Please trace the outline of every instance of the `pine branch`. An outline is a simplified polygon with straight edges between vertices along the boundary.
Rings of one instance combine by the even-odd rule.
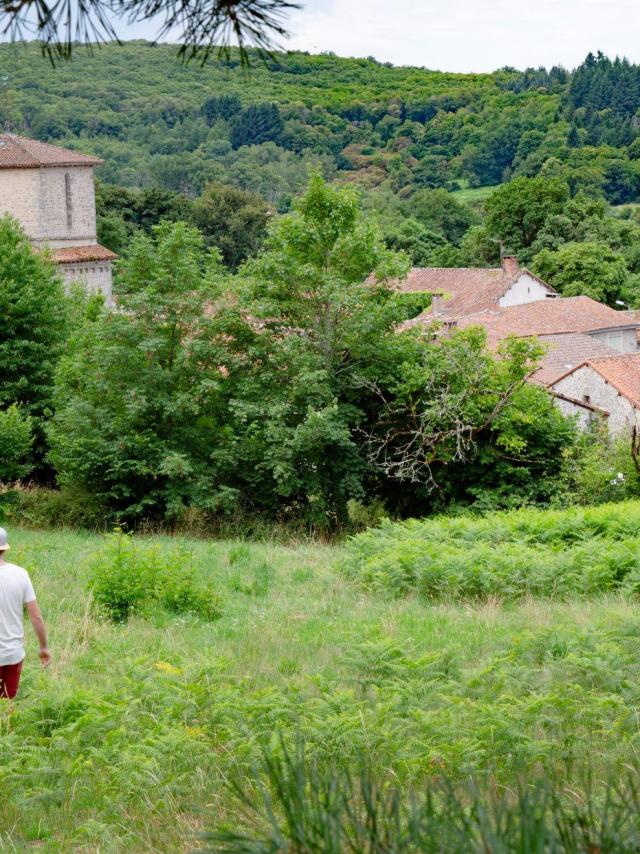
[[[172,36],[182,44],[178,55],[187,61],[197,56],[204,62],[216,47],[221,54],[228,56],[230,47],[235,43],[239,48],[242,65],[249,65],[249,46],[269,52],[277,47],[276,38],[286,36],[286,13],[299,7],[297,0],[0,0],[0,31],[15,41],[35,37],[41,40],[43,52],[52,60],[69,58],[78,43],[93,46],[109,41],[119,41],[116,26],[119,19],[131,24],[159,18],[161,23],[155,40]]]

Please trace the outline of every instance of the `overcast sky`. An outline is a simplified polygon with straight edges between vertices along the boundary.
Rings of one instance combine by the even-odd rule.
[[[570,69],[580,63],[589,51],[601,50],[611,56],[620,55],[640,63],[640,0],[306,0],[302,9],[289,15],[290,39],[282,46],[316,52],[330,50],[342,56],[375,56],[378,60],[451,71],[490,71],[505,65],[518,67],[561,64]],[[148,24],[122,29],[122,36],[153,38],[154,30]]]
[[[377,60],[455,72],[491,71],[506,65],[518,68],[561,65],[571,69],[579,64],[589,51],[601,50],[612,57],[619,55],[640,63],[640,0],[300,0],[302,8],[289,14],[287,20],[290,37],[280,43],[283,48],[307,50],[311,52],[332,51],[342,56],[374,56]],[[148,22],[129,26],[121,23],[115,26],[121,38],[155,38],[159,28]]]
[[[571,68],[580,63],[589,51],[601,50],[613,56],[619,54],[640,62],[640,0],[308,0],[304,9],[290,16],[291,46],[312,51],[332,50],[340,55],[357,56],[374,55],[377,59],[398,64],[412,64],[452,71],[489,71],[507,64],[519,67],[561,64]]]

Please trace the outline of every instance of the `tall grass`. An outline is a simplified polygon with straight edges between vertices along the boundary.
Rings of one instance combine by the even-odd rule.
[[[279,751],[265,745],[251,777],[238,777],[229,785],[236,804],[234,825],[223,823],[203,836],[202,854],[274,854],[278,852],[303,852],[325,854],[416,854],[420,852],[472,854],[525,854],[561,852],[568,854],[630,854],[640,849],[640,792],[638,769],[627,768],[620,780],[596,783],[587,776],[582,792],[558,776],[517,781],[511,788],[496,787],[489,776],[457,782],[441,777],[406,792],[391,775],[381,775],[362,755],[354,769],[337,765],[321,765],[308,755],[302,742],[293,752],[281,743]]]
[[[528,598],[503,605],[492,599],[456,603],[444,600],[426,606],[417,596],[388,599],[347,581],[334,566],[346,556],[342,549],[307,544],[289,548],[266,544],[190,541],[165,537],[143,539],[135,554],[156,554],[152,564],[165,579],[183,553],[197,590],[212,590],[220,604],[219,620],[202,619],[191,606],[178,614],[157,597],[129,613],[127,623],[100,617],[89,590],[94,567],[103,566],[110,539],[82,533],[11,530],[12,559],[30,569],[49,630],[54,663],[42,673],[30,633],[23,680],[16,704],[0,704],[0,850],[57,852],[192,852],[205,827],[239,828],[239,804],[225,782],[237,774],[259,796],[259,786],[251,772],[266,741],[277,757],[281,742],[294,755],[299,733],[305,740],[305,757],[320,773],[329,768],[351,773],[357,791],[360,757],[366,756],[373,785],[397,790],[402,803],[446,775],[454,787],[489,775],[498,789],[515,790],[521,778],[566,770],[570,782],[579,782],[574,769],[590,763],[599,780],[619,773],[640,748],[640,619],[635,602],[617,594],[559,601]]]

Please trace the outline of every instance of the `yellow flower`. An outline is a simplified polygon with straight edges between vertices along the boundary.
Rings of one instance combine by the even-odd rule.
[[[182,673],[182,670],[167,662],[163,661],[159,661],[155,663],[155,669],[163,673],[171,675],[178,675]]]

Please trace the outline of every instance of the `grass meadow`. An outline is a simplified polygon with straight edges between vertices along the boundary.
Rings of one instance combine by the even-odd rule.
[[[494,595],[428,598],[412,587],[397,595],[343,570],[354,554],[344,547],[307,544],[291,546],[155,538],[154,542],[167,561],[189,561],[195,573],[217,589],[221,616],[210,621],[153,607],[118,624],[96,614],[88,589],[90,569],[104,545],[104,537],[87,533],[43,532],[13,528],[11,559],[29,569],[49,628],[53,662],[48,672],[40,671],[34,639],[27,628],[27,656],[19,700],[0,709],[0,851],[91,852],[187,852],[198,848],[202,832],[215,827],[235,828],[239,821],[227,781],[247,775],[262,743],[304,737],[308,750],[324,761],[341,765],[362,756],[402,788],[444,775],[461,780],[474,773],[506,787],[529,775],[562,774],[575,791],[586,772],[603,779],[636,762],[640,744],[640,611],[633,590],[625,589],[536,598],[527,592],[517,598]],[[535,573],[535,552],[526,555]]]

